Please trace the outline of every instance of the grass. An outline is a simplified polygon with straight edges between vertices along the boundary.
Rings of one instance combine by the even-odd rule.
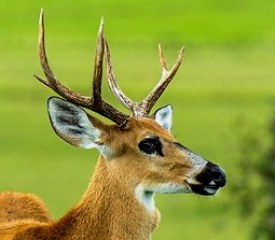
[[[1,7],[0,14],[0,105],[1,116],[0,153],[0,190],[12,190],[36,193],[44,199],[55,217],[59,217],[78,201],[87,186],[97,155],[96,151],[84,151],[66,145],[55,136],[49,124],[46,114],[46,99],[54,93],[37,83],[30,74],[41,73],[37,55],[37,23],[40,7],[44,6],[46,17],[47,45],[50,61],[58,77],[68,85],[85,94],[89,93],[94,44],[99,17],[105,15],[106,31],[111,47],[116,75],[121,86],[130,97],[139,100],[152,88],[159,78],[160,73],[156,48],[158,42],[162,41],[169,66],[172,64],[181,45],[185,44],[187,48],[183,65],[176,78],[156,106],[171,103],[174,108],[174,124],[173,131],[180,141],[195,151],[223,166],[227,171],[229,187],[222,190],[217,198],[205,198],[189,195],[157,196],[157,204],[162,214],[162,222],[153,239],[199,239],[207,237],[211,239],[249,239],[250,221],[243,223],[237,213],[238,206],[231,204],[234,197],[229,190],[230,182],[239,180],[234,171],[238,165],[238,154],[236,148],[236,126],[242,122],[264,128],[272,108],[275,84],[274,61],[275,50],[274,39],[275,33],[272,23],[274,19],[274,1],[264,0],[260,4],[256,1],[197,1],[189,0],[183,1],[133,2],[119,0],[115,2],[106,1],[65,1],[31,1],[17,2],[0,0]],[[104,84],[104,95],[109,101],[119,106]]]

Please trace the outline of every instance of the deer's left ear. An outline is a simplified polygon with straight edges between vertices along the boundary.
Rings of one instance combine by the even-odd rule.
[[[170,132],[172,127],[172,114],[173,110],[171,105],[167,105],[163,107],[156,110],[152,117],[153,117],[156,122],[161,126],[166,129]]]

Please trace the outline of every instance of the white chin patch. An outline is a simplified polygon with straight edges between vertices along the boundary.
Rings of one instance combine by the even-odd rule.
[[[179,185],[174,183],[162,183],[164,184],[149,185],[141,184],[137,185],[136,189],[135,190],[135,194],[137,199],[146,209],[149,213],[153,212],[155,208],[154,199],[154,193],[174,194],[175,193],[188,193],[192,192],[189,187],[183,185]]]
[[[174,183],[161,183],[163,184],[149,185],[144,185],[143,187],[144,191],[150,191],[156,193],[161,193],[165,194],[174,193],[183,193],[189,191],[189,189],[183,185],[179,185]]]

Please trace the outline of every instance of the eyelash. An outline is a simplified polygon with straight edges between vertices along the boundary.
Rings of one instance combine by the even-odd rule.
[[[159,139],[160,138],[155,137],[153,138],[148,138],[144,139],[140,142],[138,146],[140,150],[141,151],[147,154],[156,154],[163,157],[164,156],[162,150],[162,144]]]

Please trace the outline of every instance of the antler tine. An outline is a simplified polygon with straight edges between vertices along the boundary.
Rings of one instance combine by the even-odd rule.
[[[95,58],[94,65],[93,85],[93,97],[94,105],[96,106],[100,105],[101,101],[101,93],[102,73],[103,69],[102,67],[103,63],[104,47],[104,19],[102,16],[100,23],[99,29],[98,31],[97,42]]]
[[[181,48],[178,54],[176,62],[170,70],[167,69],[166,62],[161,45],[160,43],[158,46],[159,52],[160,64],[162,69],[162,73],[161,78],[159,82],[148,95],[139,105],[143,108],[146,115],[149,115],[150,111],[154,105],[166,88],[173,78],[177,72],[182,62],[183,57],[184,47]]]
[[[83,96],[79,94],[74,92],[65,86],[60,83],[56,78],[49,64],[46,53],[45,46],[45,39],[44,20],[44,16],[43,9],[41,9],[39,25],[39,54],[41,66],[45,76],[47,80],[45,80],[40,77],[36,75],[34,75],[35,78],[47,86],[51,88],[61,96],[67,99],[69,99],[73,102],[80,105],[87,107],[91,105],[91,98],[89,97]]]
[[[58,94],[62,97],[76,104],[89,109],[102,115],[103,116],[108,118],[118,124],[123,124],[129,116],[124,114],[113,107],[101,99],[101,88],[102,72],[102,68],[104,49],[103,21],[103,17],[99,28],[98,37],[96,50],[95,65],[93,81],[93,98],[85,96],[71,90],[67,87],[61,84],[56,78],[49,64],[46,53],[45,48],[44,14],[42,9],[40,14],[39,29],[39,56],[42,69],[47,80],[44,79],[36,75],[33,76],[45,85],[52,89]]]
[[[118,85],[113,71],[111,59],[111,56],[107,41],[105,38],[106,59],[107,77],[109,87],[112,92],[121,103],[127,108],[133,112],[134,111],[134,107],[136,104],[129,98],[124,94]]]

